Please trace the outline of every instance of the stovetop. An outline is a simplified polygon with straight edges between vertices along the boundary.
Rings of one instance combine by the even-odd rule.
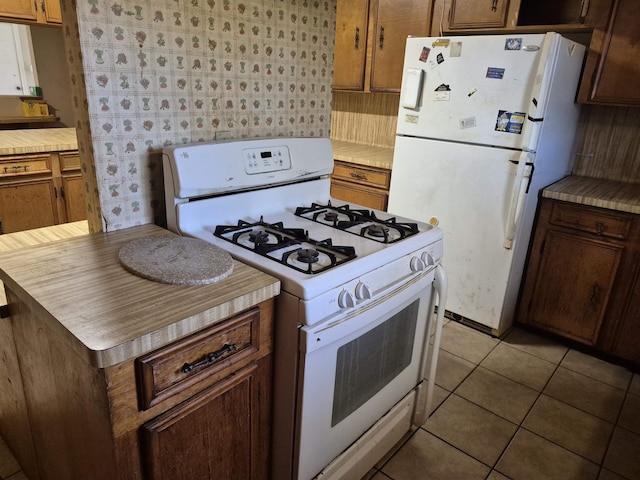
[[[163,151],[168,228],[181,234],[203,239],[229,251],[233,257],[281,279],[282,290],[306,301],[359,279],[377,277],[369,281],[393,285],[406,275],[411,275],[410,259],[428,255],[438,260],[442,257],[442,232],[428,224],[355,205],[331,198],[329,173],[333,170],[333,159],[329,140],[317,138],[299,139],[278,138],[274,139],[240,141],[179,147]],[[396,262],[402,266],[402,272],[382,273],[386,266]]]

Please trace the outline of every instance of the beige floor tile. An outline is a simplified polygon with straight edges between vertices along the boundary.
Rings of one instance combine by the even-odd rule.
[[[621,366],[612,364],[608,362],[575,350],[570,350],[562,361],[561,366],[569,369],[623,390],[627,390],[633,373],[629,370]]]
[[[499,342],[499,340],[460,324],[456,322],[449,322],[442,330],[441,349],[454,354],[476,364],[480,363],[487,355]]]
[[[628,480],[623,477],[617,474],[606,469],[602,469],[599,475],[598,480]]]
[[[489,475],[486,480],[512,480],[507,477],[494,470],[489,474]]]
[[[563,367],[558,367],[543,393],[584,411],[590,413],[610,422],[615,423],[623,403],[625,395],[623,391],[586,376]]]
[[[430,418],[425,425],[426,430],[444,440],[448,443],[488,465],[493,466],[516,431],[518,426],[456,395],[452,394]]]
[[[598,477],[599,466],[525,429],[519,429],[510,445],[496,466],[496,470],[512,479],[543,480],[594,480]]]
[[[514,348],[518,349],[549,361],[555,364],[559,364],[568,350],[567,347],[547,338],[527,331],[515,326],[502,341]]]
[[[480,366],[478,366],[463,382],[456,390],[456,394],[516,424],[520,424],[539,395],[539,392]]]
[[[2,438],[0,438],[0,478],[7,478],[13,474],[20,471],[20,467],[13,455],[6,444]]]
[[[553,442],[598,464],[602,463],[613,429],[614,425],[599,418],[543,394],[537,401],[522,425],[529,430]]]
[[[394,480],[440,479],[453,480],[485,480],[490,470],[487,466],[469,456],[427,432],[420,429],[409,439],[398,453],[382,468],[382,472]]]
[[[640,479],[640,436],[623,428],[616,427],[603,465],[607,469],[612,471],[629,479]]]
[[[372,477],[371,478],[370,476],[371,480],[390,480],[389,477],[380,472],[378,472]]]
[[[629,392],[633,394],[638,395],[640,396],[640,374],[635,373],[637,374],[634,374],[629,388]]]
[[[451,392],[435,384],[434,391],[432,401],[431,410],[429,414],[431,415],[443,402],[450,394]]]
[[[501,343],[481,362],[481,366],[511,379],[538,391],[541,391],[557,367],[553,363],[517,349],[511,347],[505,343]]]
[[[618,423],[621,426],[635,433],[640,435],[640,396],[631,394],[627,394]]]
[[[476,366],[475,364],[458,356],[443,350],[441,350],[439,354],[435,383],[441,387],[449,391],[453,391],[469,374]]]

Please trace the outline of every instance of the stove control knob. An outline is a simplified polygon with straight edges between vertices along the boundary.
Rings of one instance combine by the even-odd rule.
[[[437,264],[434,256],[432,252],[423,252],[421,256],[422,261],[427,265],[430,266]]]
[[[339,294],[338,299],[338,305],[342,308],[353,308],[355,305],[355,300],[353,296],[350,292],[344,290]]]
[[[356,285],[355,290],[355,294],[356,298],[361,300],[364,299],[371,299],[372,297],[372,292],[370,287],[366,284],[362,282],[360,282]]]
[[[426,266],[424,262],[419,258],[415,256],[411,258],[410,263],[410,267],[413,272],[419,272],[425,270]]]

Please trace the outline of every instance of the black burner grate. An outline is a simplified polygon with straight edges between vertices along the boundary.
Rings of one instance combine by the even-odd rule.
[[[352,209],[349,205],[333,206],[329,200],[327,204],[312,203],[311,207],[296,207],[295,215],[356,235],[362,236],[381,243],[394,243],[419,233],[418,224],[407,222],[398,222],[394,216],[388,219],[378,219],[374,211],[363,209]],[[396,231],[398,235],[389,235],[390,230]],[[363,225],[362,229],[352,229],[359,225]]]
[[[218,237],[299,271],[309,274],[316,274],[340,265],[357,257],[354,247],[348,246],[334,246],[331,239],[317,240],[309,238],[307,231],[297,228],[285,228],[282,222],[268,223],[261,218],[259,222],[251,223],[239,220],[237,225],[220,225],[215,228],[214,235]],[[318,261],[321,254],[328,264],[323,265]],[[314,258],[314,261],[308,261],[307,258]],[[241,241],[245,237],[250,241]],[[283,250],[280,255],[277,250]],[[264,233],[268,238],[264,240]],[[262,241],[256,241],[259,237]]]

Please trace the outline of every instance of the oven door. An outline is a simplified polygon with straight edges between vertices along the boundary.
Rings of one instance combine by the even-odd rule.
[[[300,391],[297,429],[298,443],[298,479],[305,480],[313,477],[356,440],[398,402],[421,382],[423,373],[421,366],[425,347],[428,343],[425,338],[429,313],[433,311],[433,270],[414,278],[370,304],[353,310],[343,318],[318,325],[302,327],[300,331]]]

